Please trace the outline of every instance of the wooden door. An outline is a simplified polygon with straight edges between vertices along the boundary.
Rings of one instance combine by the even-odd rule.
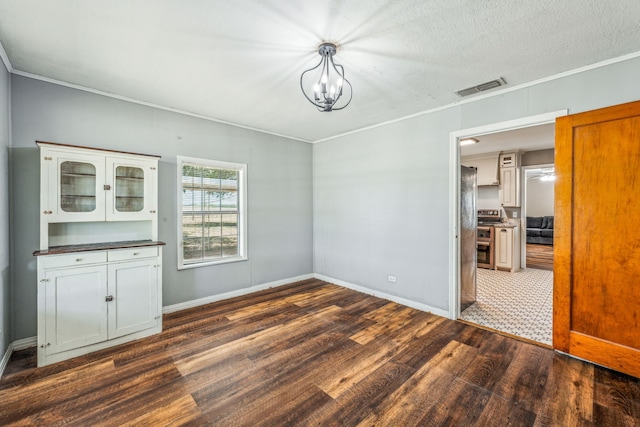
[[[559,118],[556,125],[556,170],[555,205],[554,308],[553,345],[555,349],[640,378],[640,101]]]

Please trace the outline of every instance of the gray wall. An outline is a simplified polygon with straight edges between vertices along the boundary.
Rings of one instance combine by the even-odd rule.
[[[171,305],[296,276],[312,273],[312,146],[308,144],[148,107],[19,76],[12,75],[12,99],[13,227],[17,237],[14,246],[14,273],[15,340],[36,335],[36,262],[31,253],[38,248],[39,178],[39,155],[34,141],[38,140],[160,155],[159,174],[159,239],[166,242],[163,266],[163,305]],[[176,245],[176,155],[205,158],[248,164],[248,261],[178,271]]]
[[[536,178],[534,179],[528,179],[526,182],[526,216],[550,216],[554,215],[554,181],[542,181]]]
[[[539,150],[526,152],[522,155],[521,162],[522,166],[528,166],[550,164],[554,164],[554,149],[547,149],[543,150]]]
[[[640,59],[636,58],[540,84],[346,136],[314,145],[314,272],[448,311],[449,258],[450,176],[452,165],[449,156],[449,137],[451,132],[563,109],[575,113],[640,99],[640,85],[636,84],[640,71]],[[397,275],[397,283],[387,283],[387,274]]]
[[[10,75],[0,60],[0,359],[5,352],[12,340],[11,327],[11,303],[10,247],[10,231],[9,184],[10,180],[9,163],[10,128]]]

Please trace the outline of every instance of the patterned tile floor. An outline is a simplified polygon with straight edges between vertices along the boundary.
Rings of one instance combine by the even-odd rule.
[[[553,272],[529,268],[514,273],[484,269],[477,269],[477,301],[461,313],[460,319],[549,345],[552,343],[552,300]]]

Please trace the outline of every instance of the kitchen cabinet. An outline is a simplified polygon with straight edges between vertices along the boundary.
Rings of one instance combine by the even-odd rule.
[[[501,207],[520,207],[520,155],[517,151],[513,153],[500,153],[499,162],[500,167],[499,200]]]
[[[500,171],[500,176],[499,197],[500,205],[504,207],[520,207],[520,193],[519,189],[520,185],[519,168],[502,168]]]
[[[512,272],[516,271],[520,269],[520,241],[519,226],[513,227],[495,227],[495,268],[498,269],[508,270]]]
[[[124,153],[106,152],[86,148],[65,146],[50,143],[38,142],[41,150],[41,214],[46,222],[121,221],[152,220],[157,216],[157,157]]]
[[[161,246],[148,246],[102,251],[80,252],[39,256],[38,268],[38,367],[131,340],[161,332]]]
[[[498,160],[499,156],[498,153],[489,153],[487,154],[472,156],[466,156],[461,159],[461,164],[468,167],[475,167],[477,170],[477,186],[495,186],[499,185],[499,173]]]

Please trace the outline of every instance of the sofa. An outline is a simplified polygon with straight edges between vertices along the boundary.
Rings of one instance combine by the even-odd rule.
[[[553,245],[554,216],[544,216],[540,217],[526,217],[526,242],[529,243],[538,244]]]

